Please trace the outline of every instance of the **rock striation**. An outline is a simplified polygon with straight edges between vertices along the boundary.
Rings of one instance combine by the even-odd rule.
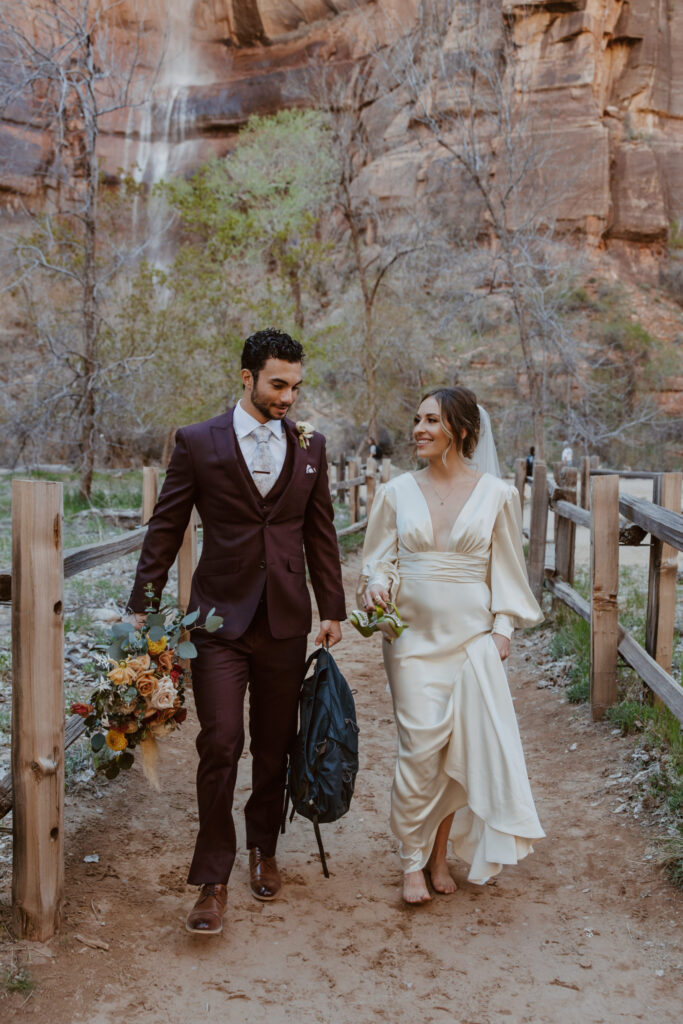
[[[416,30],[419,0],[388,0],[380,5],[360,0],[210,0],[147,0],[143,34],[148,55],[168,33],[167,10],[171,10],[171,45],[165,57],[168,91],[151,106],[145,127],[140,119],[111,119],[99,141],[104,172],[115,175],[120,168],[139,161],[141,148],[166,147],[170,152],[161,163],[166,172],[187,172],[211,155],[227,153],[237,131],[249,116],[317,102],[322,80],[347,83],[366,143],[356,188],[388,212],[437,194],[447,203],[462,203],[469,187],[462,181],[444,182],[441,150],[419,129],[410,95],[387,74],[385,58],[398,38]],[[512,38],[516,64],[534,113],[534,133],[548,144],[542,172],[549,181],[573,171],[553,213],[566,231],[581,231],[593,244],[634,243],[651,245],[665,239],[672,223],[683,220],[683,4],[667,0],[480,0],[482,9],[495,7]],[[0,193],[10,205],[17,196],[39,195],[52,155],[49,139],[19,110],[0,124]],[[121,53],[139,24],[132,1],[114,8]],[[462,40],[451,27],[440,42],[444,63],[457,62]]]

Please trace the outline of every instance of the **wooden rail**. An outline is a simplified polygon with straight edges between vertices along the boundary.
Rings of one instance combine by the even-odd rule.
[[[539,561],[546,548],[546,528],[540,508],[555,513],[556,529],[555,566],[544,566],[543,586],[552,593],[554,605],[560,601],[591,624],[591,709],[593,718],[598,719],[617,701],[617,654],[635,670],[651,692],[683,723],[683,689],[671,675],[676,594],[677,551],[683,550],[683,517],[681,510],[682,474],[600,471],[585,459],[582,465],[581,509],[576,502],[576,477],[574,477],[574,501],[567,501],[567,489],[546,478],[545,464],[535,463],[532,487],[532,508],[529,547],[529,572],[531,585],[538,594]],[[618,546],[637,544],[649,533],[651,538],[646,627],[646,649],[642,647],[618,621]],[[574,534],[563,533],[563,522],[591,530],[590,602],[585,600],[573,588]],[[618,492],[618,477],[654,479],[653,502]],[[590,482],[590,496],[584,489]],[[555,466],[556,478],[561,473]]]

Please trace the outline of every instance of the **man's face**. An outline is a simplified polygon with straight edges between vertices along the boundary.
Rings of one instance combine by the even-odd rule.
[[[274,358],[269,358],[259,372],[255,382],[250,370],[242,370],[242,379],[245,386],[242,405],[249,413],[261,422],[272,419],[283,419],[297,398],[301,386],[302,376],[302,366],[301,362],[293,363]]]

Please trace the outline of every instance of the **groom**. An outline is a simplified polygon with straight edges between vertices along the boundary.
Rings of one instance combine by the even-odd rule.
[[[328,484],[324,437],[285,418],[301,386],[303,351],[301,345],[282,331],[267,329],[251,335],[242,352],[243,397],[234,408],[211,420],[180,429],[164,483],[146,534],[128,607],[139,621],[147,602],[144,589],[151,584],[159,601],[195,505],[203,524],[203,549],[192,583],[189,610],[201,609],[201,620],[213,608],[225,620],[218,633],[195,632],[198,654],[192,665],[193,689],[199,721],[197,782],[199,829],[188,881],[202,888],[185,925],[193,934],[219,934],[226,903],[226,886],[235,859],[236,841],[232,805],[237,769],[244,742],[243,703],[248,685],[253,788],[245,809],[251,892],[259,901],[275,899],[281,884],[275,853],[283,804],[287,754],[296,731],[298,698],[312,616],[306,576],[308,568],[322,624],[315,644],[339,642],[345,611],[339,556]]]

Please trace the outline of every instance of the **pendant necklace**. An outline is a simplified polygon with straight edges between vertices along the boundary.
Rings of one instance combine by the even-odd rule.
[[[439,500],[440,505],[443,506],[447,498],[449,497],[454,485],[453,482],[443,498],[437,489],[427,476],[427,481]]]

